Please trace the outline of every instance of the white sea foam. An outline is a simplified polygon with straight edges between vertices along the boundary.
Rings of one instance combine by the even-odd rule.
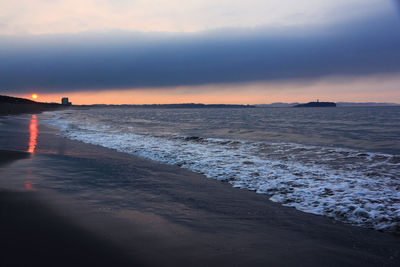
[[[329,216],[338,220],[362,226],[395,231],[400,231],[400,156],[358,151],[350,149],[302,145],[290,143],[274,143],[180,136],[171,134],[155,135],[135,134],[129,126],[120,128],[120,124],[94,123],[89,120],[72,118],[63,113],[55,113],[54,118],[47,121],[51,124],[61,127],[61,134],[68,138],[114,149],[164,163],[176,165],[203,174],[209,178],[227,181],[235,187],[253,190],[259,193],[268,194],[272,200],[305,212]]]

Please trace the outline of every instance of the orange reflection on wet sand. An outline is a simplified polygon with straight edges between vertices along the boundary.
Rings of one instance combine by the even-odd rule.
[[[34,185],[33,185],[31,180],[27,180],[27,182],[26,180],[24,186],[26,190],[34,190]]]
[[[29,147],[27,151],[27,152],[32,153],[34,154],[37,143],[38,128],[37,127],[37,117],[36,115],[32,115],[30,122],[29,129],[30,134]]]

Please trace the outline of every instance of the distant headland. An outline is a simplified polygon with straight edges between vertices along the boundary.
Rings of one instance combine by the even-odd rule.
[[[379,107],[396,106],[400,106],[400,104],[396,103],[384,102],[336,102],[336,106],[339,107]],[[273,102],[275,103],[267,104],[259,104],[255,105],[256,107],[267,108],[288,108],[293,107],[300,104],[301,103],[295,102],[290,103],[278,102]]]
[[[117,105],[98,104],[90,105],[81,105],[81,107],[115,107],[119,108],[120,107],[125,108],[123,107],[130,108],[156,108],[165,109],[172,108],[170,109],[187,108],[256,108],[256,106],[254,105],[229,104],[212,104],[192,103],[181,103],[177,104],[153,104],[131,105],[127,104]]]
[[[315,102],[311,102],[304,104],[298,104],[293,107],[336,107],[336,103],[332,102],[321,102],[317,101]]]

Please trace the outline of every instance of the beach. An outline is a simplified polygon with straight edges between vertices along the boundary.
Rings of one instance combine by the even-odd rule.
[[[33,264],[50,265],[165,266],[398,266],[400,262],[400,237],[394,234],[345,224],[326,217],[306,213],[270,201],[267,195],[236,188],[225,182],[209,179],[203,175],[171,165],[167,165],[107,148],[71,140],[58,136],[56,130],[36,120],[37,134],[33,147],[30,126],[35,119],[29,115],[1,118],[0,139],[1,159],[0,172],[1,224],[4,256],[1,265],[28,265]]]
[[[386,266],[400,267],[400,27],[400,1],[359,0],[349,1],[286,1],[281,0],[217,1],[70,1],[0,0],[0,266],[206,266],[211,267],[294,266],[321,267]]]
[[[135,266],[143,264],[130,259],[115,247],[111,245],[101,238],[77,227],[74,223],[70,223],[67,219],[57,215],[37,198],[34,193],[26,192],[18,192],[2,190],[0,192],[1,226],[2,229],[1,234],[2,241],[1,246],[2,256],[0,262],[0,266],[72,266],[76,265],[83,266]]]

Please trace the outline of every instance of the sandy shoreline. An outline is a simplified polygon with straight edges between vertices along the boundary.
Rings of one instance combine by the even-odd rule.
[[[39,132],[35,153],[29,157],[24,153],[1,151],[0,158],[8,163],[0,166],[1,184],[5,189],[0,191],[2,230],[2,237],[10,243],[5,263],[9,264],[18,259],[28,263],[28,258],[48,265],[55,260],[61,262],[69,254],[68,263],[110,263],[114,266],[144,263],[155,266],[267,266],[395,266],[400,264],[400,238],[391,234],[350,226],[324,217],[307,214],[270,202],[265,195],[233,188],[231,186],[173,166],[167,166],[103,148],[76,142],[55,136],[53,131],[39,123]],[[8,131],[0,130],[0,149],[24,151],[29,141],[29,120],[11,120],[6,121]],[[24,186],[28,179],[35,187],[35,192],[28,192]],[[16,255],[28,249],[33,256],[24,259]],[[50,258],[34,256],[49,253],[55,256]],[[63,246],[72,250],[63,255]],[[98,259],[87,255],[100,255]],[[25,225],[35,225],[26,230]],[[24,220],[24,224],[15,223]]]
[[[94,235],[57,215],[40,202],[34,194],[27,192],[15,192],[0,190],[1,230],[1,247],[2,255],[0,261],[0,266],[103,266],[142,265],[142,263],[136,262],[132,259],[127,257],[124,253],[98,236]]]

